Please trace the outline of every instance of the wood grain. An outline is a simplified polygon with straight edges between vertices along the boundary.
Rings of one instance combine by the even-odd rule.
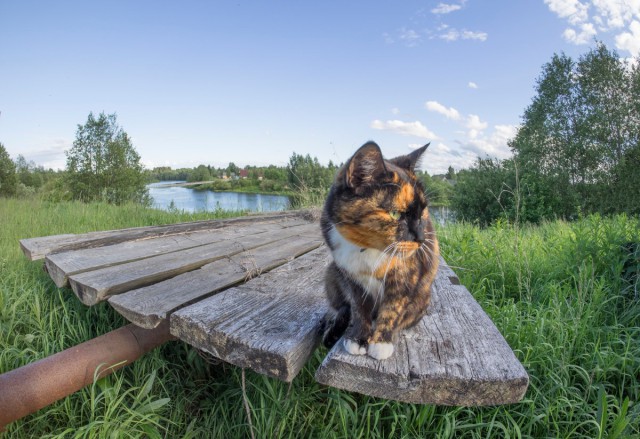
[[[187,305],[203,299],[217,292],[256,277],[284,264],[301,255],[321,246],[323,241],[319,233],[316,237],[302,236],[294,236],[283,241],[279,241],[215,261],[198,269],[155,284],[111,297],[108,302],[121,314],[131,322],[139,326],[151,329],[165,321],[171,313]]]
[[[66,234],[43,237],[26,238],[19,241],[22,250],[26,257],[32,260],[42,259],[48,254],[56,252],[67,251],[111,245],[122,242],[153,237],[172,235],[203,230],[209,230],[243,224],[287,218],[308,218],[311,214],[306,211],[289,211],[285,212],[252,215],[230,219],[198,221],[158,226],[139,227],[116,230],[91,232],[80,234]]]
[[[386,360],[379,361],[367,356],[356,356],[346,353],[340,340],[331,350],[316,373],[316,380],[323,384],[368,395],[414,403],[465,406],[494,405],[513,403],[521,400],[528,386],[528,375],[498,330],[464,286],[460,285],[454,272],[442,260],[433,289],[433,302],[429,312],[420,323],[402,334],[392,357]]]
[[[307,224],[307,220],[296,218],[286,218],[276,220],[262,221],[252,224],[243,224],[235,226],[169,235],[161,235],[119,243],[111,245],[49,254],[45,257],[45,266],[50,276],[59,288],[67,285],[69,276],[80,273],[148,258],[164,254],[232,239],[241,236],[247,236],[270,231],[277,231],[283,228]]]
[[[254,235],[246,236],[198,247],[152,257],[115,266],[77,274],[69,277],[70,284],[79,299],[86,305],[93,305],[113,295],[156,283],[199,268],[216,260],[249,250],[274,242],[297,236],[317,237],[319,233],[319,228],[317,224],[307,224],[283,229],[276,232],[266,232]]]
[[[46,265],[57,284],[68,282],[82,302],[89,306],[107,298],[114,308],[134,323],[149,329],[169,320],[172,334],[230,363],[286,381],[295,377],[319,343],[319,327],[328,307],[324,292],[324,272],[332,257],[322,242],[317,217],[307,212],[287,212],[276,214],[72,235],[63,235],[22,240],[21,245],[28,258],[37,259],[47,255]],[[329,353],[316,373],[317,382],[339,388],[378,397],[414,403],[467,406],[507,404],[521,401],[528,386],[527,373],[495,326],[443,259],[434,284],[431,309],[419,324],[402,334],[392,357],[382,361],[346,353],[340,341]]]
[[[170,318],[170,332],[190,344],[232,364],[289,382],[296,376],[315,349],[320,339],[319,331],[320,323],[327,310],[327,305],[324,292],[324,272],[331,259],[327,247],[323,246],[243,285],[229,289],[174,313]]]

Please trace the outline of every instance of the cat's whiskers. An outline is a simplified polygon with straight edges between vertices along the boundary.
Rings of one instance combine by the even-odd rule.
[[[431,247],[430,247],[426,244],[434,244],[436,243],[432,240],[424,240],[419,249],[423,252],[427,261],[427,262],[434,259],[437,256]]]

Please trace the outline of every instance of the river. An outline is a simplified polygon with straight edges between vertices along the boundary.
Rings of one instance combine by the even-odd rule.
[[[188,187],[176,186],[171,186],[172,183],[183,183],[180,181],[165,181],[147,185],[155,208],[166,210],[173,208],[189,212],[202,211],[212,211],[219,209],[230,211],[251,211],[258,212],[281,211],[290,208],[290,200],[288,196],[229,192],[216,192],[208,190],[196,190]],[[429,207],[432,219],[441,224],[449,222],[454,218],[452,213],[447,207]]]
[[[208,190],[196,190],[191,188],[178,186],[171,186],[172,183],[183,183],[177,181],[173,182],[166,181],[147,185],[149,193],[153,200],[153,207],[167,211],[172,208],[189,212],[222,210],[229,211],[245,211],[262,212],[287,210],[290,206],[290,201],[288,196],[230,192],[216,192]]]

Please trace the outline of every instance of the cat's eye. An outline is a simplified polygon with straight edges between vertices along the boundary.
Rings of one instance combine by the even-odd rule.
[[[393,211],[389,211],[389,215],[392,219],[397,220],[400,218],[400,213],[398,211],[392,210]]]

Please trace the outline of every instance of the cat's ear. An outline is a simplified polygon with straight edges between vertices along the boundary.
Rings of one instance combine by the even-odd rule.
[[[415,168],[421,157],[431,143],[429,143],[419,148],[407,155],[400,156],[388,161],[404,169],[407,169],[413,172]]]
[[[385,176],[387,172],[382,154],[378,145],[373,142],[368,142],[357,150],[348,163],[346,167],[345,178],[345,185],[357,191],[361,188],[375,183],[376,181]]]

